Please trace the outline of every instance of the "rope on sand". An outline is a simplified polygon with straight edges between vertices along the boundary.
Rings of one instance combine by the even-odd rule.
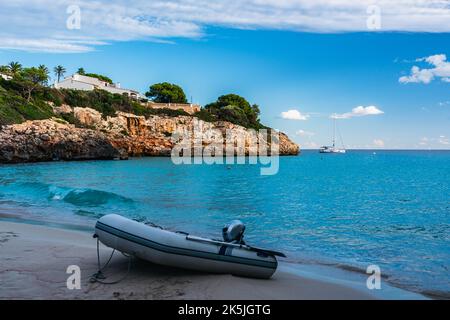
[[[101,266],[99,248],[99,240],[97,235],[93,235],[95,236],[93,237],[97,239],[97,253],[98,271],[91,276],[89,282],[93,283],[97,282],[103,284],[116,284],[122,281],[129,275],[131,268],[131,264],[133,256],[122,253],[124,256],[128,258],[128,266],[126,274],[121,278],[117,280],[108,282],[109,281],[105,281],[106,277],[103,272],[108,266],[111,261],[116,249],[113,249],[113,250],[109,258],[102,268]]]

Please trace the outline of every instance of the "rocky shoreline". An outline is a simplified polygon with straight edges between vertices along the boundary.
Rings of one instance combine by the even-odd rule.
[[[71,113],[82,127],[77,127],[59,118],[29,121],[20,124],[8,125],[0,128],[0,163],[16,163],[67,160],[126,159],[130,156],[170,156],[175,145],[174,134],[178,134],[188,138],[193,143],[197,138],[194,131],[201,135],[203,148],[214,143],[219,138],[225,137],[226,132],[231,133],[234,151],[237,153],[239,146],[245,145],[244,153],[248,155],[251,151],[248,146],[255,138],[254,132],[243,127],[222,121],[213,123],[205,122],[194,117],[186,116],[171,117],[167,116],[152,116],[148,118],[118,111],[115,116],[104,119],[98,111],[88,108],[72,108],[68,106],[53,108],[56,113]],[[299,146],[291,141],[285,134],[280,133],[278,146],[280,155],[295,155],[299,153]],[[259,137],[258,144],[263,143],[271,145]]]

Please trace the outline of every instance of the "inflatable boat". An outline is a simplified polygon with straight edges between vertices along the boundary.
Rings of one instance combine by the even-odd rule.
[[[97,222],[95,228],[95,235],[101,243],[124,253],[129,254],[156,264],[189,269],[213,273],[219,273],[258,278],[270,278],[276,270],[278,264],[276,256],[286,256],[282,253],[250,246],[242,240],[245,227],[240,221],[236,220],[222,229],[223,241],[204,238],[190,235],[184,232],[173,232],[154,225],[148,225],[114,214],[102,216]]]

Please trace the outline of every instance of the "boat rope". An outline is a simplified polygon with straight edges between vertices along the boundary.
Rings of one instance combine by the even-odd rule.
[[[103,284],[116,284],[122,281],[129,275],[131,268],[131,264],[133,256],[132,255],[128,255],[122,252],[123,255],[128,258],[128,264],[127,271],[125,275],[119,279],[114,281],[105,281],[106,277],[103,272],[108,266],[111,261],[116,249],[113,249],[109,258],[105,264],[101,267],[99,247],[99,241],[98,237],[96,237],[97,241],[97,259],[98,271],[91,276],[89,282],[93,283],[97,282]]]
[[[144,222],[144,224],[150,226],[161,229],[161,230],[165,230],[164,229],[163,227],[156,224],[152,222],[148,221],[146,222]]]

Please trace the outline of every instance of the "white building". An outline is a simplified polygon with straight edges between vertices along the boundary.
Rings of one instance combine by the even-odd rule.
[[[131,97],[136,99],[143,98],[140,93],[134,90],[121,88],[119,83],[115,84],[100,80],[96,78],[78,74],[74,74],[65,78],[61,81],[54,84],[54,87],[59,89],[60,88],[81,90],[90,91],[96,89],[101,89],[113,93],[122,94],[126,94]]]
[[[12,76],[6,74],[0,73],[0,77],[4,79],[5,80],[11,80],[12,78]]]

